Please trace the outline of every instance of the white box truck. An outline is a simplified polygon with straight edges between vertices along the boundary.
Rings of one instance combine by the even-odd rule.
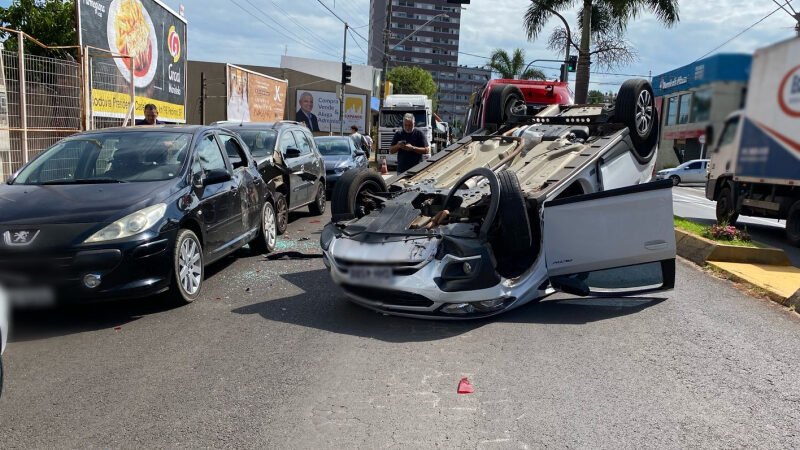
[[[403,125],[403,116],[407,113],[412,113],[415,118],[415,125],[427,138],[433,154],[437,151],[433,141],[433,116],[431,99],[424,95],[411,95],[399,94],[397,95],[390,95],[385,98],[383,107],[380,112],[378,134],[378,141],[377,160],[379,164],[382,157],[386,157],[388,166],[392,167],[397,165],[397,154],[389,155],[389,148],[395,133],[401,130]]]
[[[722,130],[716,133],[709,126],[707,140],[710,152],[706,198],[716,201],[716,214],[719,222],[735,223],[739,215],[785,219],[787,238],[794,245],[800,245],[800,38],[794,38],[759,50],[754,55],[744,110],[730,114]]]

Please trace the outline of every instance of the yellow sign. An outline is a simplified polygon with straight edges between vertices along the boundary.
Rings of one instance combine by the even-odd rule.
[[[130,95],[128,94],[96,89],[92,89],[92,110],[95,115],[99,115],[101,113],[106,116],[123,118],[128,114],[130,103]],[[170,103],[136,96],[135,101],[135,116],[139,117],[143,117],[144,105],[151,103],[157,107],[159,116],[158,120],[172,121],[181,123],[185,123],[185,109],[184,105],[178,105]]]

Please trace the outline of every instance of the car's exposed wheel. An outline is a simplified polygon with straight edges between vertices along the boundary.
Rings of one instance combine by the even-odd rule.
[[[386,192],[387,188],[382,176],[373,170],[366,169],[354,170],[346,171],[335,184],[331,204],[332,221],[350,220],[356,217],[362,217],[376,208],[378,204],[368,195],[380,192]]]
[[[532,236],[524,197],[518,180],[514,172],[505,170],[497,174],[500,188],[500,200],[497,218],[498,226],[491,239],[495,257],[498,263],[497,272],[508,278],[516,277],[528,268],[532,254]]]
[[[272,252],[275,248],[277,240],[277,219],[275,209],[270,201],[266,201],[262,208],[260,227],[258,234],[249,244],[251,250],[259,254]]]
[[[787,218],[786,225],[786,229],[787,239],[790,244],[794,246],[800,246],[800,200],[798,200],[790,207]]]
[[[673,186],[677,186],[679,185],[681,180],[679,179],[681,178],[676,175],[673,175],[668,178],[672,181]]]
[[[313,203],[309,204],[309,210],[312,215],[321,215],[325,212],[326,202],[325,189],[324,182],[319,181],[317,188],[317,193],[315,199]]]
[[[724,187],[720,192],[716,204],[716,217],[719,224],[725,223],[734,226],[738,218],[739,214],[735,212],[733,193],[729,187]]]
[[[199,239],[193,231],[186,229],[181,229],[178,233],[173,254],[174,263],[171,290],[172,297],[175,302],[184,304],[193,302],[200,295],[204,273],[203,249]]]
[[[658,120],[652,88],[648,81],[641,79],[627,80],[620,88],[615,104],[615,120],[624,123],[629,129],[632,142],[638,153],[641,157],[647,157],[652,153],[657,143],[657,134]]]
[[[277,234],[283,234],[286,230],[288,226],[288,205],[285,197],[281,192],[276,192],[274,198],[275,204],[276,220],[276,224]]]
[[[511,85],[499,85],[493,87],[490,91],[487,99],[485,115],[485,127],[490,127],[497,129],[507,121],[511,114],[514,107],[524,103],[524,97],[521,91],[518,87]]]

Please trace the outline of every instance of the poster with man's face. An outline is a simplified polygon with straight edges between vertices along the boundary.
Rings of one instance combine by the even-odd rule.
[[[346,94],[345,99],[344,120],[343,127],[340,121],[340,103],[339,98],[335,92],[309,91],[298,89],[296,93],[296,120],[309,126],[312,131],[333,132],[339,132],[342,128],[346,133],[350,133],[350,126],[355,125],[361,131],[365,130],[367,113],[366,96],[357,94]],[[315,123],[319,129],[314,129]]]

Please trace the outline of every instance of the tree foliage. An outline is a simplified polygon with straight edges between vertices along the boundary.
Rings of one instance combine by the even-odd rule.
[[[488,68],[500,74],[501,78],[510,79],[542,80],[546,80],[545,74],[539,70],[530,68],[526,69],[524,50],[518,48],[513,51],[512,57],[504,49],[497,49],[492,53],[490,61],[487,65]]]
[[[578,16],[578,26],[575,30],[580,37],[576,45],[574,40],[571,44],[578,49],[578,65],[576,77],[576,102],[581,103],[586,102],[590,78],[589,66],[593,56],[598,65],[608,67],[632,61],[636,57],[623,37],[629,22],[645,12],[652,12],[660,22],[669,27],[679,22],[678,0],[533,0],[527,10],[523,22],[529,39],[536,39],[550,19],[558,12],[572,8],[576,3],[580,5]],[[566,33],[562,28],[559,36],[550,37],[550,47],[562,51],[565,46]]]
[[[387,74],[387,80],[393,84],[393,94],[421,94],[427,96],[436,103],[436,97],[437,87],[430,73],[418,66],[399,66],[390,70]]]
[[[0,7],[0,24],[5,27],[22,31],[48,46],[66,46],[77,45],[75,3],[71,0],[13,0],[9,7]],[[17,50],[18,38],[12,33],[0,32],[0,36],[7,50]],[[31,42],[26,42],[25,49],[27,53],[42,55],[52,55],[52,53]],[[74,56],[77,52],[71,52]]]

